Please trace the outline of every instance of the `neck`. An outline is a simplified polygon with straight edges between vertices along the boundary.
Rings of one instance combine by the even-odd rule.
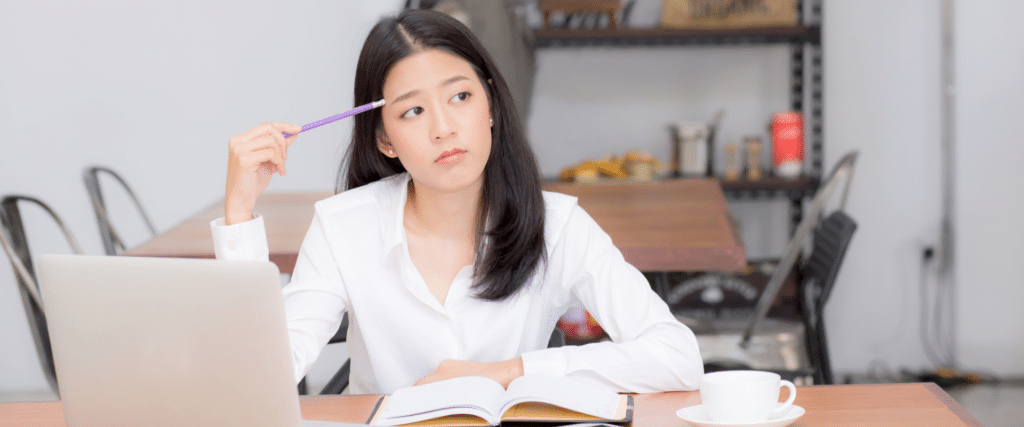
[[[405,208],[405,226],[418,233],[434,235],[438,237],[458,239],[475,239],[480,215],[480,203],[482,191],[482,183],[463,189],[455,191],[441,191],[424,186],[417,186],[414,181],[410,181],[407,202]]]

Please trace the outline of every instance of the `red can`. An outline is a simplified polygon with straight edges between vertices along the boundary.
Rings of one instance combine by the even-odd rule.
[[[795,178],[801,174],[803,161],[803,120],[801,112],[789,111],[774,114],[771,122],[773,164],[777,175],[787,178]]]

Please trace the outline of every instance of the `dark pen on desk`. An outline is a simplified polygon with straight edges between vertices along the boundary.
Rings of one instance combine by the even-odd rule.
[[[385,104],[384,98],[379,100],[360,106],[340,114],[316,121],[302,126],[300,133],[352,116],[367,111],[381,107]],[[295,135],[284,131],[283,134],[286,138]]]

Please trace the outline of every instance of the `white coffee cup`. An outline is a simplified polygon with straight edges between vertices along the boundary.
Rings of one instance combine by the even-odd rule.
[[[700,384],[700,394],[703,406],[711,420],[718,422],[743,423],[764,422],[773,415],[783,413],[790,408],[796,396],[796,390],[793,383],[783,379],[776,373],[760,371],[720,371],[703,375]],[[782,385],[790,390],[788,399],[783,403],[778,402]]]

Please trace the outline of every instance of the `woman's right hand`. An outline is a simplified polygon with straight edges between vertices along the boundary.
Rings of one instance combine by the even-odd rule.
[[[229,153],[225,200],[225,224],[230,225],[251,220],[257,197],[266,189],[274,172],[285,175],[285,162],[287,158],[287,149],[301,130],[300,126],[287,123],[264,123],[229,139]],[[283,132],[295,134],[288,138],[284,137]]]

